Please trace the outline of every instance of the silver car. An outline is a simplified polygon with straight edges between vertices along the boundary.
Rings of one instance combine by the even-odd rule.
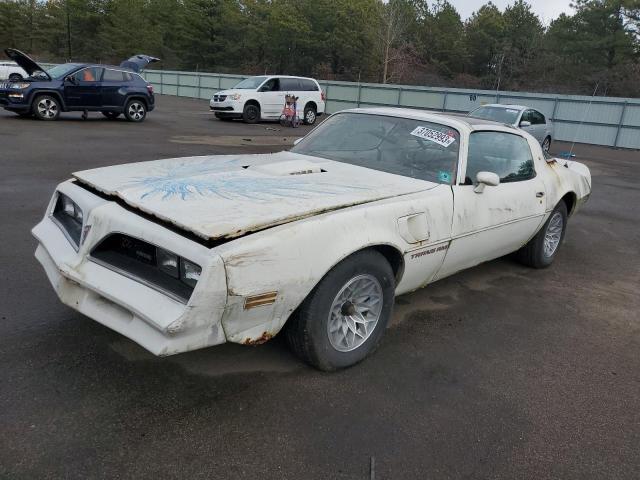
[[[468,115],[472,117],[500,122],[518,127],[526,131],[539,141],[545,153],[549,151],[554,135],[554,128],[553,123],[537,110],[525,106],[504,104],[488,104],[471,111]]]

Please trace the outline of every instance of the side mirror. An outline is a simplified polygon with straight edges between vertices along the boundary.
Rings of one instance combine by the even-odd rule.
[[[525,120],[520,122],[520,127],[527,127],[531,126],[531,122]]]
[[[477,184],[475,188],[474,187],[474,192],[479,193],[483,193],[485,186],[498,186],[500,182],[500,179],[498,175],[492,172],[481,171],[477,173],[476,180]]]
[[[75,85],[77,83],[75,77],[71,75],[66,77],[65,78],[65,82],[70,83]]]
[[[299,143],[301,142],[304,137],[301,137],[294,140],[293,145],[295,146]]]

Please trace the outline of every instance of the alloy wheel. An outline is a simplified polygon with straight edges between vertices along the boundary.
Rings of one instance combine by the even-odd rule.
[[[544,239],[544,255],[548,258],[553,256],[559,246],[563,230],[563,215],[559,212],[555,212],[552,216],[547,226]]]
[[[51,119],[55,117],[58,113],[58,106],[56,102],[49,98],[46,98],[39,101],[37,105],[37,109],[39,114],[42,118]]]
[[[332,347],[341,352],[347,352],[357,349],[367,340],[375,329],[381,315],[383,304],[383,290],[378,280],[372,275],[365,274],[354,277],[343,286],[334,299],[330,308],[327,326],[328,337]]]

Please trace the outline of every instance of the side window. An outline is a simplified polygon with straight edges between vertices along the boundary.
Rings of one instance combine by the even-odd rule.
[[[113,70],[109,69],[105,69],[103,77],[103,81],[108,82],[121,82],[125,81],[124,78],[125,73],[121,71]]]
[[[533,110],[531,110],[532,124],[546,124],[546,120],[544,116],[544,115],[537,111]]]
[[[283,91],[300,91],[302,90],[298,81],[298,79],[292,78],[283,78],[281,79],[280,80],[280,90]]]
[[[475,132],[470,134],[465,179],[465,185],[473,185],[478,172],[485,171],[495,173],[499,176],[502,183],[528,180],[535,177],[535,169],[532,154],[528,142],[521,136],[509,133],[497,132]]]
[[[279,79],[275,78],[273,78],[262,84],[264,85],[260,88],[260,92],[271,92],[278,91],[280,90],[279,85]]]
[[[528,121],[528,122],[532,123],[531,112],[533,111],[529,110],[527,110],[523,112],[520,122]]]
[[[103,69],[98,67],[89,67],[79,70],[81,71],[76,72],[73,76],[78,83],[87,82],[93,82],[100,81],[101,79]]]
[[[300,79],[301,89],[304,91],[318,91],[318,87],[314,81],[306,79]]]

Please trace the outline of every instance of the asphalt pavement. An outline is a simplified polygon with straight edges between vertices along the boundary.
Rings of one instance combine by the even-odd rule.
[[[594,193],[585,208],[570,220],[566,239],[552,268],[533,271],[507,257],[484,264],[397,299],[394,319],[376,353],[360,365],[335,373],[322,373],[303,364],[289,352],[281,336],[257,348],[230,344],[159,359],[125,338],[61,304],[33,255],[36,243],[29,232],[43,214],[55,186],[77,170],[122,163],[183,156],[280,150],[310,128],[284,129],[272,122],[255,125],[219,121],[207,112],[207,102],[159,96],[157,108],[142,125],[108,120],[94,113],[84,122],[79,113],[65,114],[55,124],[26,119],[0,111],[0,479],[148,479],[191,478],[216,479],[370,479],[373,463],[376,479],[636,479],[640,473],[640,153],[575,144],[576,159],[591,167]],[[569,150],[571,145],[555,143],[551,150]]]

